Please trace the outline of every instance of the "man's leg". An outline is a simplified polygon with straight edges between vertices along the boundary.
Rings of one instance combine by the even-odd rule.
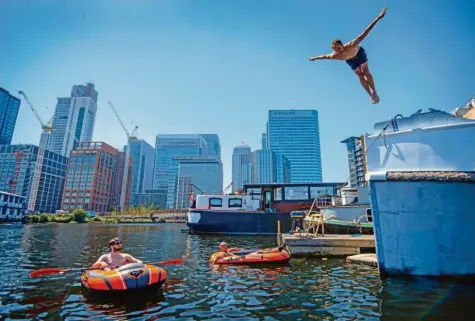
[[[369,62],[367,62],[363,64],[359,67],[363,70],[363,73],[369,85],[372,90],[373,94],[375,100],[374,103],[378,103],[379,101],[379,97],[377,94],[377,93],[372,75],[369,70],[368,63]]]
[[[362,68],[361,70],[359,66],[358,68],[354,70],[359,79],[361,84],[363,87],[367,92],[372,100],[374,101],[374,97],[372,93],[369,85],[362,71]]]

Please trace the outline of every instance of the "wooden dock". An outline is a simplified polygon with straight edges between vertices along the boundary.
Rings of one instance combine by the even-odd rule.
[[[365,252],[375,252],[375,244],[374,235],[352,235],[328,234],[324,236],[320,235],[316,236],[310,233],[297,233],[293,234],[281,234],[281,240],[286,246],[292,256],[332,257],[345,257],[353,255],[361,254],[362,250]]]

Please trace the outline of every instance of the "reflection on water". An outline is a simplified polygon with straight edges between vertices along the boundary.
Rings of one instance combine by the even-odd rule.
[[[52,224],[26,226],[20,225],[0,226],[0,246],[4,257],[0,270],[0,318],[50,320],[200,320],[223,319],[256,320],[441,320],[473,320],[468,310],[475,300],[475,286],[424,279],[394,279],[380,280],[376,269],[349,264],[342,260],[317,260],[293,259],[286,265],[253,267],[224,265],[213,266],[207,261],[223,239],[232,247],[251,248],[275,247],[275,237],[223,237],[190,235],[180,232],[184,226],[179,224],[105,225]],[[108,240],[118,235],[124,242],[125,250],[140,259],[153,262],[182,257],[187,260],[183,266],[166,266],[169,278],[162,289],[156,292],[125,297],[107,297],[89,293],[80,285],[78,272],[35,279],[28,278],[32,270],[47,267],[82,267],[91,265],[107,248]]]

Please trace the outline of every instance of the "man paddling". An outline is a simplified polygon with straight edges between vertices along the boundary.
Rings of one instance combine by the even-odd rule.
[[[311,61],[322,59],[326,59],[345,60],[358,77],[362,86],[370,96],[373,104],[378,103],[380,99],[377,93],[372,75],[369,70],[368,63],[368,59],[364,48],[359,45],[362,40],[366,37],[379,20],[381,20],[385,15],[387,10],[385,7],[378,16],[358,37],[347,43],[343,44],[341,40],[337,39],[332,42],[332,46],[333,52],[329,54],[311,57],[308,59]]]
[[[103,254],[91,268],[96,268],[104,270],[109,271],[118,267],[131,263],[143,263],[141,261],[128,254],[123,254],[119,252],[123,249],[122,243],[118,238],[114,238],[110,240],[108,245],[111,253],[107,254]]]

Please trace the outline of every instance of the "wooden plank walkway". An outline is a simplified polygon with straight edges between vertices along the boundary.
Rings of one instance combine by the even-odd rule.
[[[295,234],[283,234],[281,235],[283,243],[286,245],[289,251],[292,256],[304,256],[327,257],[345,257],[349,255],[353,255],[360,254],[362,248],[367,249],[371,251],[375,251],[375,244],[374,235],[351,235],[329,234],[316,236],[309,233],[297,233]]]

